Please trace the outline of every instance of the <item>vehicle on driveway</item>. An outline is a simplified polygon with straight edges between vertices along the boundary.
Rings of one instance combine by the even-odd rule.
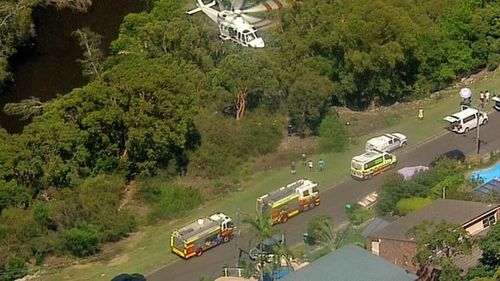
[[[292,217],[300,213],[314,208],[320,205],[320,200],[318,183],[312,182],[311,180],[301,179],[262,196],[257,199],[257,209],[259,214],[270,218],[273,224],[286,223],[290,217]]]
[[[216,246],[230,241],[233,235],[234,225],[231,218],[222,213],[217,213],[205,218],[201,218],[194,222],[172,233],[170,239],[170,245],[172,252],[186,259],[196,255],[197,256],[201,256],[204,251]]]
[[[396,165],[397,161],[396,157],[390,153],[372,150],[364,153],[364,154],[353,157],[351,163],[351,175],[354,179],[358,179],[365,180],[377,175],[382,174],[383,172],[388,170]]]
[[[435,167],[437,163],[438,162],[446,158],[450,159],[455,160],[462,163],[466,160],[466,156],[462,151],[455,149],[442,154],[437,157],[433,161],[429,163],[429,167]]]
[[[264,239],[262,244],[257,244],[256,246],[249,250],[249,256],[251,260],[255,261],[259,259],[259,256],[262,256],[262,259],[266,262],[271,263],[275,254],[276,247],[280,245],[286,245],[284,234],[276,234],[271,237]]]
[[[450,123],[447,127],[448,130],[458,133],[466,133],[470,130],[475,128],[479,125],[485,125],[488,121],[488,117],[487,113],[478,110],[473,108],[466,108],[466,109],[451,115],[445,117],[444,120]]]
[[[377,150],[383,152],[391,152],[399,148],[403,147],[407,145],[407,137],[400,133],[387,133],[387,134],[369,139],[366,143],[365,148],[366,151]]]

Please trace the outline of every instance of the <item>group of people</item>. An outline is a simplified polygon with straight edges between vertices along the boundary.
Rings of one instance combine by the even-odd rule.
[[[490,100],[490,95],[491,95],[489,91],[487,89],[485,92],[481,91],[479,97],[479,98],[481,102],[481,105],[484,109],[484,105],[485,101],[487,104]]]
[[[305,153],[302,153],[301,158],[301,162],[302,166],[307,166],[310,172],[313,172],[314,170],[314,165],[312,160],[310,158],[307,162],[307,157]],[[318,162],[318,171],[321,172],[324,170],[325,166],[325,162],[321,157]],[[297,171],[297,167],[295,161],[292,161],[291,166],[291,174],[294,175],[295,175]]]

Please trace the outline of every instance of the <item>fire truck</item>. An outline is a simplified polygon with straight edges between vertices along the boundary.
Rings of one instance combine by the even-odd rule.
[[[229,242],[233,235],[234,225],[231,218],[222,213],[216,213],[209,217],[201,218],[180,229],[173,232],[170,238],[170,245],[172,252],[186,259],[188,259],[193,256],[200,256],[207,250],[223,243]]]
[[[257,199],[257,211],[262,215],[269,216],[273,224],[286,223],[290,217],[294,216],[300,213],[314,208],[320,205],[320,200],[318,184],[306,179],[302,179],[289,184],[267,194]]]

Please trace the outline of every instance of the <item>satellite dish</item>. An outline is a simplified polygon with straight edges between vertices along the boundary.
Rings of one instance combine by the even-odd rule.
[[[470,89],[468,88],[462,88],[459,93],[459,94],[463,99],[467,99],[471,97],[472,93]]]

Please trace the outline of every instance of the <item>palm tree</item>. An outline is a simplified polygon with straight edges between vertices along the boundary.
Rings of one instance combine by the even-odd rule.
[[[282,261],[285,261],[286,265],[289,269],[293,267],[292,262],[293,258],[293,254],[290,249],[289,249],[285,243],[278,243],[273,246],[274,257],[273,255],[272,272],[274,273],[275,268],[281,268],[282,266]]]
[[[255,235],[259,244],[260,253],[264,252],[263,246],[264,244],[264,240],[272,238],[273,234],[275,234],[271,220],[267,217],[261,214],[257,213],[255,218],[248,217],[242,220],[242,222],[250,225],[251,229],[251,233]],[[262,281],[264,277],[264,267],[265,257],[260,254],[257,260],[260,267],[259,271],[260,276],[260,280]]]
[[[327,215],[320,215],[314,217],[309,221],[308,226],[308,234],[313,238],[316,243],[323,245],[327,247],[332,251],[338,248],[345,237],[350,230],[349,228],[342,231],[335,232],[332,218]]]

